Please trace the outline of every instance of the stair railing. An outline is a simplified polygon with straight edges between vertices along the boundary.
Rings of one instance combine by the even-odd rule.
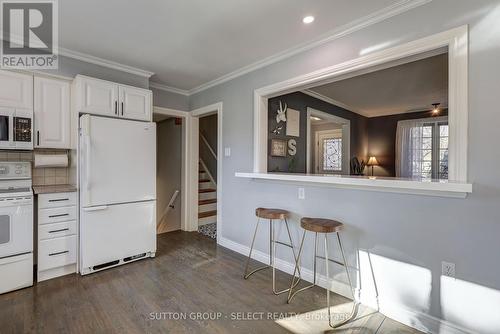
[[[180,192],[179,190],[175,190],[168,204],[164,209],[160,220],[158,221],[162,221],[169,211],[174,208],[174,203]]]

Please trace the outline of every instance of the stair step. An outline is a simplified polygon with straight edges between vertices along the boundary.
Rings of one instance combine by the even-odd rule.
[[[217,203],[217,199],[207,199],[203,200],[199,200],[199,205],[203,205]]]
[[[198,215],[199,218],[202,218],[215,216],[217,215],[217,211],[215,210],[212,211],[202,212],[201,211]]]
[[[207,189],[199,189],[199,191],[197,192],[201,193],[205,193],[216,192],[216,190],[214,189],[209,188]]]
[[[209,179],[201,179],[200,178],[199,183],[203,183],[210,182],[212,181]]]

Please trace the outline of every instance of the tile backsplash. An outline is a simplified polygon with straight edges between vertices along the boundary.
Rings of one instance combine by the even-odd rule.
[[[69,168],[65,167],[49,168],[33,168],[34,153],[43,154],[62,154],[60,153],[68,154],[68,150],[42,149],[37,149],[34,151],[12,151],[0,150],[0,161],[28,161],[32,162],[32,181],[33,185],[52,185],[69,184]]]

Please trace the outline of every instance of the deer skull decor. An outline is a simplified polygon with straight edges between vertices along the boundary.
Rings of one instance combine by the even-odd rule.
[[[280,135],[282,130],[284,126],[284,125],[279,123],[284,122],[286,122],[286,118],[287,104],[285,103],[283,108],[283,104],[282,101],[279,101],[279,108],[277,111],[276,120],[277,124],[273,130],[270,132],[276,135]]]
[[[283,108],[282,100],[281,102],[280,100],[279,105],[280,106],[278,110],[277,109],[276,122],[278,123],[282,122],[280,121],[286,122],[286,116],[287,104],[285,103]]]

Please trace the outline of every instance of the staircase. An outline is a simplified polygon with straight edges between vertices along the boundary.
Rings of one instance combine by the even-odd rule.
[[[202,228],[202,227],[209,224],[213,224],[215,231],[215,224],[217,220],[217,197],[216,193],[217,187],[206,170],[204,165],[200,161],[199,168],[199,191],[198,225],[200,229],[206,230],[208,227]]]

